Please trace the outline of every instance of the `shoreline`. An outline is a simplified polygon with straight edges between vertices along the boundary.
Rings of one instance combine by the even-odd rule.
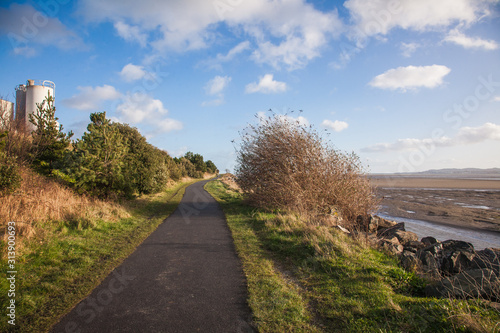
[[[386,176],[374,175],[368,177],[370,181],[375,187],[390,188],[401,188],[424,189],[424,188],[431,189],[453,189],[476,190],[500,190],[500,179],[478,178],[470,179],[472,178],[438,177],[428,177],[406,176]]]
[[[380,202],[380,208],[376,213],[395,217],[423,221],[449,227],[456,227],[476,231],[482,231],[496,234],[500,233],[500,180],[472,179],[450,178],[401,177],[391,176],[386,177],[376,176],[369,179],[375,188],[375,192]]]

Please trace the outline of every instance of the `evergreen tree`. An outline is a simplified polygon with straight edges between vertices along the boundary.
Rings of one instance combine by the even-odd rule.
[[[184,157],[189,160],[194,166],[196,171],[203,173],[207,171],[207,169],[203,156],[199,154],[195,154],[191,152],[187,152]]]
[[[128,185],[123,173],[124,163],[128,150],[125,140],[117,127],[112,125],[109,119],[106,119],[106,112],[99,112],[90,114],[91,121],[81,139],[77,140],[74,153],[74,164],[73,171],[75,180],[75,184],[78,189],[103,197],[108,197],[112,195],[130,195],[131,187]]]
[[[128,152],[125,161],[125,166],[123,171],[130,186],[138,193],[156,193],[162,190],[166,184],[169,178],[169,170],[167,164],[167,159],[171,157],[165,152],[155,147],[147,142],[145,137],[141,135],[137,129],[133,128],[126,124],[114,123],[126,141],[128,146]]]
[[[205,163],[207,171],[207,172],[212,173],[218,173],[219,171],[216,166],[211,160],[207,160]]]
[[[63,126],[58,123],[58,119],[55,115],[56,109],[54,105],[54,98],[49,94],[41,104],[37,104],[37,109],[33,114],[29,114],[29,119],[36,129],[32,132],[33,144],[31,150],[31,159],[35,167],[45,174],[50,175],[54,169],[61,168],[71,142],[71,138],[74,134],[70,131],[68,134],[63,133]]]

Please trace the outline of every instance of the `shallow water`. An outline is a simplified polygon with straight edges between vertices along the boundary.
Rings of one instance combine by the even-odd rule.
[[[416,233],[420,239],[424,237],[431,236],[440,241],[450,240],[449,239],[466,241],[474,245],[475,250],[480,250],[486,248],[500,248],[500,233],[485,231],[478,231],[474,230],[442,225],[426,221],[398,217],[394,217],[382,214],[379,214],[380,217],[398,222],[404,222],[406,230]]]

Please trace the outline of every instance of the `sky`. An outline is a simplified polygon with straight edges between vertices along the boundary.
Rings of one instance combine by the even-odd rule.
[[[496,0],[358,0],[338,1],[270,0],[37,0],[33,1],[0,1],[0,97],[15,101],[15,87],[29,79],[54,81],[56,114],[65,131],[73,130],[77,139],[87,129],[90,113],[106,111],[107,118],[136,127],[154,145],[177,157],[192,151],[212,160],[222,172],[234,170],[240,134],[248,124],[257,124],[262,115],[280,114],[313,126],[338,150],[357,153],[369,173],[412,172],[443,168],[500,168],[500,2]]]

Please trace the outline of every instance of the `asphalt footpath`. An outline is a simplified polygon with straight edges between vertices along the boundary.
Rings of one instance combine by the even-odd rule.
[[[86,298],[77,305],[52,328],[51,332],[200,332],[254,332],[251,322],[252,315],[247,303],[246,282],[224,214],[219,205],[203,188],[207,181],[200,181],[188,187],[182,200],[175,212],[170,216],[119,266]]]

